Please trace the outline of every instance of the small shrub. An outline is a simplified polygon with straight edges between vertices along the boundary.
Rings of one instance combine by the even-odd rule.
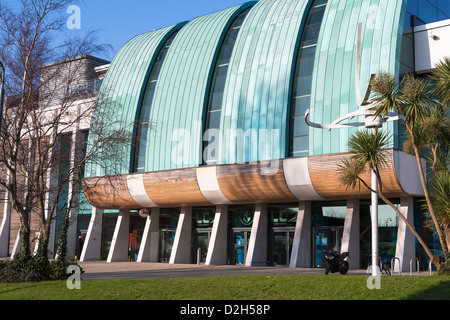
[[[33,258],[25,259],[15,258],[17,259],[0,261],[0,282],[4,283],[35,282],[51,280],[64,280],[68,278],[67,269],[70,265],[76,265],[76,261],[59,260],[51,261],[43,259]],[[82,273],[84,272],[80,267]]]

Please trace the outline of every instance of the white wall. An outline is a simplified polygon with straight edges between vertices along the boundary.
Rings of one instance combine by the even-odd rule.
[[[424,73],[428,72],[435,67],[437,62],[441,60],[446,56],[450,56],[450,19],[420,26],[414,28],[415,39],[415,67],[417,73]]]

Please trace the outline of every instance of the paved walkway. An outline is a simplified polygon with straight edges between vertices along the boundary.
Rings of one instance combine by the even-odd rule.
[[[119,279],[161,278],[186,277],[200,277],[230,275],[255,275],[259,274],[266,275],[324,275],[324,268],[298,268],[276,267],[248,267],[236,265],[217,265],[212,266],[208,265],[184,264],[153,263],[121,262],[106,263],[106,261],[90,261],[86,262],[78,262],[84,271],[81,279],[86,280]],[[350,270],[348,274],[368,275],[365,270]]]

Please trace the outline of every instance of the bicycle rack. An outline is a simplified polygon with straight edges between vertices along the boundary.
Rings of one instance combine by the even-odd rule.
[[[419,265],[419,261],[418,259],[414,257],[415,258],[411,258],[410,261],[410,275],[414,274],[413,273],[412,268],[412,263],[415,259],[416,261],[416,266],[417,274],[420,275],[420,269],[419,271],[420,266]]]
[[[398,260],[399,266],[399,270],[398,272],[400,276],[401,274],[401,262],[399,257],[393,257],[391,261],[392,275],[394,275],[394,264],[395,260]]]

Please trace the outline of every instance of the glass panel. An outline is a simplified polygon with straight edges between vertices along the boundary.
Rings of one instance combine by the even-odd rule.
[[[296,83],[297,83],[296,88],[296,96],[301,96],[306,95],[311,93],[312,76],[304,76],[306,77],[301,77],[297,78]]]
[[[295,117],[294,123],[295,129],[294,133],[294,137],[303,136],[305,136],[309,134],[309,126],[306,124],[304,116],[297,116],[299,117]]]
[[[199,208],[193,208],[193,219],[194,227],[197,228],[212,228],[214,222],[215,214],[215,207],[201,207]]]
[[[150,110],[158,77],[165,57],[167,53],[168,49],[178,31],[177,29],[169,38],[164,45],[163,49],[159,52],[152,70],[145,90],[143,102],[137,112],[139,112],[138,122],[135,129],[133,140],[134,145],[132,147],[132,159],[135,160],[143,154],[145,155],[147,142],[147,130],[143,130],[141,135],[141,129],[144,123],[148,124],[150,115]],[[131,172],[144,171],[143,162],[138,163],[134,161]],[[141,136],[144,132],[146,136]]]
[[[175,230],[161,230],[160,249],[160,253],[159,258],[160,256],[159,262],[163,262],[167,263],[170,261],[170,257],[174,241],[175,235]]]
[[[132,212],[130,217],[129,230],[129,242],[128,246],[129,250],[128,256],[130,261],[137,261],[137,256],[139,251],[146,220],[140,216],[137,212]]]
[[[214,74],[212,80],[213,85],[210,94],[209,92],[209,97],[207,109],[207,117],[205,121],[204,133],[209,129],[215,128],[220,129],[220,115],[221,111],[224,87],[225,87],[226,77],[228,66],[233,50],[236,39],[240,30],[240,26],[251,8],[247,8],[235,19],[227,33],[221,46],[215,68]],[[216,164],[215,160],[212,163],[203,158],[203,164],[206,165]],[[210,142],[204,140],[203,149],[204,149],[208,146]],[[212,110],[216,111],[217,114],[210,113]]]
[[[101,249],[100,260],[106,260],[108,256],[115,228],[118,215],[118,210],[112,210],[108,212],[106,210],[103,214],[102,231],[101,245]]]
[[[314,61],[314,57],[306,57],[308,58],[304,58],[300,59],[299,64],[298,76],[303,76],[312,75],[313,71]]]
[[[220,117],[221,115],[220,110],[215,110],[217,111],[212,111],[209,113],[208,126],[210,129],[213,128],[219,128],[220,126]]]
[[[294,116],[303,116],[305,115],[307,110],[310,108],[310,104],[311,96],[309,95],[304,95],[306,96],[297,97],[295,98],[294,103],[295,112]]]
[[[215,92],[212,94],[211,105],[211,111],[220,110],[222,105],[223,93],[224,92]]]
[[[234,232],[233,245],[234,243],[234,264],[245,264],[245,260],[247,253],[248,245],[250,238],[251,231],[241,231],[239,232]]]
[[[293,242],[289,242],[289,237],[290,233],[288,232],[274,232],[274,236],[273,257],[273,264],[276,265],[288,265],[290,252],[290,248]]]
[[[197,232],[197,248],[201,249],[200,250],[200,263],[204,263],[206,260],[207,253],[209,242],[209,237],[210,233],[208,232]],[[197,250],[195,253],[195,259],[197,259]]]
[[[297,58],[293,88],[291,107],[290,132],[290,155],[296,157],[309,155],[309,131],[304,122],[299,116],[303,116],[310,107],[310,98],[312,82],[312,77],[317,40],[319,36],[322,21],[327,2],[326,0],[317,0],[313,2],[312,8],[308,14],[307,21],[303,31],[302,38],[300,45],[300,49]]]
[[[340,252],[341,248],[343,231],[343,227],[319,227],[314,229],[314,253],[313,262],[315,266],[320,268],[325,267],[326,262],[324,256],[325,253],[330,250],[334,250]]]

